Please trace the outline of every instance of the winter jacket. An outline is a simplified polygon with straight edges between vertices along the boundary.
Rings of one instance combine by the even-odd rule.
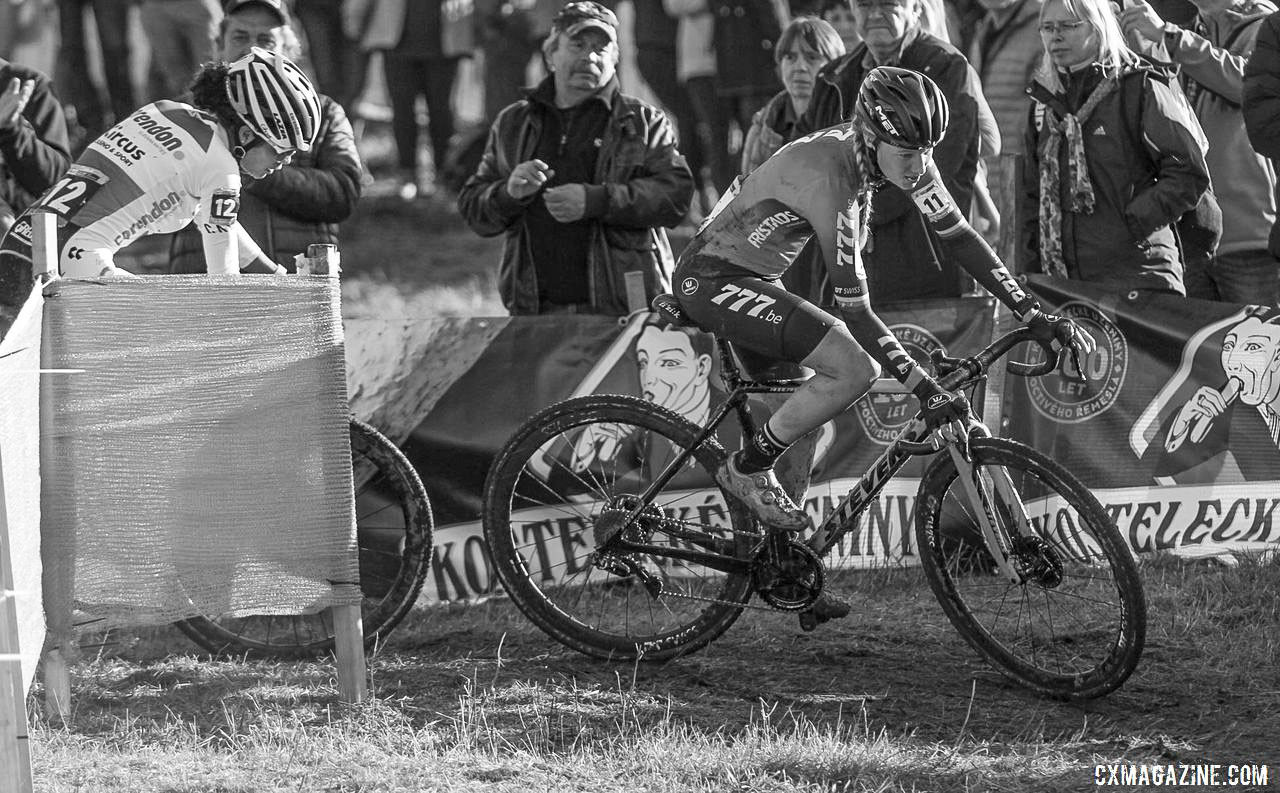
[[[1210,15],[1200,14],[1192,31],[1168,25],[1163,41],[1168,60],[1180,67],[1180,81],[1209,142],[1206,160],[1223,218],[1223,231],[1218,253],[1264,249],[1276,217],[1276,175],[1272,163],[1251,148],[1242,115],[1244,69],[1263,18],[1277,9],[1268,0],[1244,0],[1234,6]]]
[[[717,89],[720,96],[733,97],[770,96],[782,86],[773,59],[775,46],[780,36],[786,13],[775,0],[708,0],[709,9],[715,21],[713,39],[717,68]]]
[[[305,253],[307,245],[313,243],[339,244],[339,224],[351,214],[361,193],[361,162],[355,143],[352,127],[341,105],[327,96],[321,95],[322,119],[315,148],[311,152],[296,154],[289,164],[262,179],[245,180],[238,217],[239,223],[272,261],[286,265],[292,272],[295,254]],[[202,273],[206,271],[201,234],[193,224],[173,235],[170,252],[172,273]]]
[[[608,125],[600,144],[595,183],[604,186],[608,203],[602,215],[592,220],[588,269],[590,304],[600,313],[622,316],[628,312],[625,273],[642,272],[647,300],[669,289],[674,260],[664,227],[676,226],[687,213],[694,189],[692,176],[683,156],[677,151],[674,133],[664,112],[636,98],[614,91]],[[499,293],[511,315],[537,314],[540,305],[537,277],[523,216],[533,197],[517,200],[506,191],[506,181],[515,166],[529,159],[539,140],[546,110],[542,104],[528,98],[505,107],[491,126],[481,163],[459,193],[459,208],[468,225],[481,236],[506,235],[499,271]],[[533,91],[546,91],[551,77]]]
[[[396,47],[402,36],[407,2],[438,2],[441,6],[441,53],[444,57],[471,56],[475,47],[475,0],[346,0],[343,9],[343,28],[348,38],[358,41],[362,50],[388,50]]]
[[[11,128],[0,130],[0,215],[17,216],[66,173],[71,160],[66,126],[61,106],[52,92],[49,78],[38,71],[0,59],[0,88],[6,89],[13,78],[34,81],[32,94],[16,124]]]
[[[787,92],[784,90],[779,92],[762,108],[754,114],[751,125],[745,136],[742,152],[741,174],[746,176],[767,159],[784,142],[792,138],[798,119],[794,106]],[[771,147],[764,142],[770,141],[778,144]]]
[[[1280,158],[1280,11],[1266,17],[1257,28],[1254,49],[1246,64],[1243,83],[1243,113],[1248,138],[1255,151],[1269,158],[1274,166]],[[1269,233],[1269,251],[1280,258],[1280,218]]]
[[[1196,206],[1210,184],[1202,133],[1187,104],[1161,73],[1146,66],[1125,66],[1116,89],[1101,101],[1082,126],[1085,156],[1096,203],[1092,213],[1074,213],[1067,210],[1069,185],[1066,140],[1059,150],[1062,251],[1069,277],[1113,286],[1118,290],[1141,288],[1185,292],[1182,279],[1183,266],[1172,224]],[[1060,117],[1079,108],[1104,77],[1103,67],[1095,64],[1072,76],[1066,95],[1054,94],[1038,80],[1027,89],[1032,100],[1025,148],[1027,160],[1023,178],[1024,201],[1020,209],[1021,248],[1027,272],[1046,272],[1040,261],[1039,228],[1041,148],[1049,132],[1043,116],[1051,111]]]
[[[1021,154],[1027,116],[1028,103],[1026,89],[1045,54],[1038,29],[1039,13],[1043,0],[1020,0],[1001,23],[997,23],[995,14],[990,12],[978,23],[970,53],[970,60],[979,77],[984,95],[993,112],[1000,131],[1002,154]]]
[[[884,189],[874,194],[870,240],[863,252],[875,296],[880,304],[902,300],[960,296],[965,286],[958,266],[940,253],[942,246],[905,191]],[[979,115],[987,110],[976,73],[962,54],[948,42],[922,31],[906,42],[894,65],[923,73],[936,82],[950,105],[950,120],[946,134],[933,153],[943,180],[960,209],[968,214],[972,204],[980,148]],[[796,125],[796,137],[836,124],[847,122],[851,117],[858,90],[866,74],[877,65],[864,42],[848,54],[827,64],[818,74],[808,109]]]

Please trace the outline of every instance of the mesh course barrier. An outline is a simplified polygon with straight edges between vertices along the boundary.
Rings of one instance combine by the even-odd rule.
[[[45,366],[85,371],[46,381],[41,414],[43,553],[46,570],[45,604],[54,634],[67,630],[61,615],[84,612],[93,628],[166,622],[195,615],[298,614],[359,601],[348,413],[338,280],[322,276],[211,276],[197,275],[102,281],[63,281],[48,288],[45,311]]]
[[[41,321],[42,302],[37,291],[25,304],[0,346],[0,448],[0,485],[3,489],[3,514],[0,519],[0,572],[0,582],[12,575],[12,591],[0,594],[14,599],[12,603],[0,603],[0,609],[10,606],[11,612],[0,616],[0,632],[5,629],[10,614],[16,618],[16,638],[20,650],[22,679],[15,696],[23,697],[30,687],[44,641],[45,623],[41,600],[41,571],[39,433]],[[7,643],[15,636],[0,636],[0,655],[12,649]],[[0,691],[0,709],[6,705]]]

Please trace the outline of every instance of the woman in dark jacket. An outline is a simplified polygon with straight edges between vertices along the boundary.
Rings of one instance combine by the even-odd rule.
[[[844,43],[833,26],[819,18],[803,16],[792,21],[782,33],[774,50],[774,60],[784,87],[760,110],[754,115],[743,146],[742,175],[748,175],[784,143],[793,138],[795,125],[807,108],[813,92],[818,71],[829,62],[845,54]]]
[[[1033,101],[1027,137],[1021,229],[1026,271],[1107,284],[1123,290],[1141,288],[1185,294],[1182,263],[1173,223],[1194,207],[1210,183],[1204,156],[1208,144],[1185,100],[1162,74],[1148,67],[1127,47],[1108,0],[1047,0],[1040,13],[1040,31],[1046,57],[1028,92]]]

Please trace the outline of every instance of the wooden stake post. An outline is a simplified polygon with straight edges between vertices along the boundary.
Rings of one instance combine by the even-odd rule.
[[[63,642],[73,635],[70,613],[61,613],[59,608],[49,609],[50,604],[71,604],[70,581],[59,580],[55,571],[45,568],[44,592],[48,630],[45,650],[42,661],[42,677],[45,688],[45,714],[53,723],[65,722],[70,716],[70,683],[68,659],[74,656],[74,648],[63,646]],[[58,276],[57,224],[55,215],[45,212],[35,212],[30,216],[32,224],[32,263],[34,280],[42,284]],[[41,412],[45,412],[45,388],[41,387]],[[50,597],[51,593],[62,593],[66,596]],[[49,339],[42,341],[47,346]]]
[[[356,703],[364,701],[368,695],[366,664],[364,654],[361,610],[359,605],[343,605],[330,607],[335,637],[335,658],[340,696],[345,702]],[[324,275],[337,280],[340,270],[340,255],[335,244],[310,244],[305,257],[299,255],[294,263],[300,275]]]

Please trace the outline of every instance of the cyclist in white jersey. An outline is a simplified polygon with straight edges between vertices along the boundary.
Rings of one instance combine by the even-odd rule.
[[[1094,341],[1070,320],[1043,313],[1035,299],[1024,292],[960,212],[932,162],[932,150],[945,134],[949,111],[945,97],[927,76],[901,68],[879,67],[868,73],[859,90],[852,123],[819,131],[788,144],[725,194],[681,255],[675,272],[676,296],[687,314],[703,327],[755,353],[804,364],[815,372],[717,472],[717,481],[768,525],[798,532],[810,524],[807,516],[780,486],[772,467],[789,445],[848,408],[884,370],[897,379],[920,400],[924,423],[949,434],[960,433],[969,409],[963,396],[947,393],[907,353],[872,310],[860,253],[867,234],[872,192],[879,189],[904,189],[940,237],[945,254],[954,257],[974,278],[1009,307],[1045,341],[1078,355],[1092,349]],[[811,238],[820,246],[834,290],[839,318],[786,290],[779,280]],[[819,621],[846,614],[849,607],[826,594],[812,609]]]
[[[249,54],[231,64],[216,62],[204,65],[192,86],[193,105],[165,100],[146,105],[93,141],[62,178],[23,214],[0,243],[0,314],[14,312],[30,291],[32,279],[30,214],[41,211],[57,215],[59,274],[70,279],[130,274],[114,266],[115,253],[143,236],[176,231],[194,222],[201,228],[208,273],[283,272],[284,268],[268,259],[237,222],[242,174],[257,179],[282,167],[296,151],[309,151],[320,123],[320,103],[313,86],[299,68],[281,55],[254,47]]]

